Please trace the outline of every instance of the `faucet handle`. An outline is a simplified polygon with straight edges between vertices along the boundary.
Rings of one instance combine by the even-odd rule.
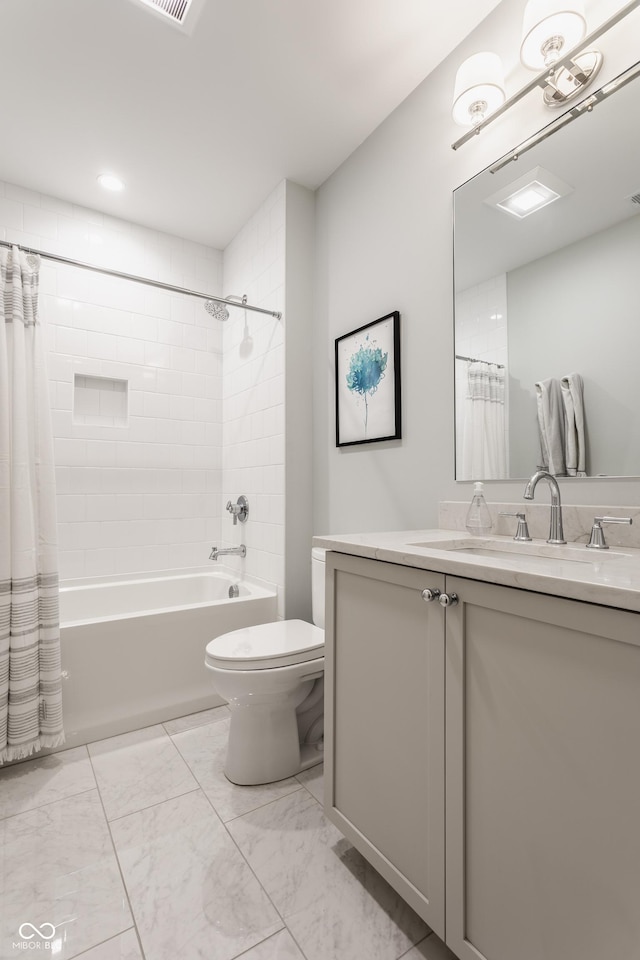
[[[246,522],[249,512],[249,504],[247,498],[242,494],[238,499],[236,504],[233,504],[231,500],[228,501],[226,505],[226,510],[232,514],[233,518],[233,524],[237,525],[238,519],[242,523]]]
[[[513,539],[517,541],[531,541],[532,539],[529,533],[527,520],[525,514],[520,512],[515,513],[501,512],[500,511],[499,516],[510,517],[514,517],[518,519],[518,523],[516,533]]]
[[[632,525],[633,520],[629,517],[620,518],[614,517],[595,517],[592,528],[590,540],[586,547],[596,549],[610,549],[606,543],[602,527],[602,523],[615,523]]]

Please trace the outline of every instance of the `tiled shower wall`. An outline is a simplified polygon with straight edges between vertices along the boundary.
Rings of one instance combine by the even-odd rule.
[[[206,563],[210,547],[220,536],[222,444],[222,327],[206,313],[200,300],[45,260],[41,263],[41,313],[47,328],[57,472],[60,567],[62,579],[182,568]],[[222,289],[222,252],[88,210],[10,184],[0,183],[0,238],[172,284],[219,294]]]
[[[284,616],[284,497],[285,369],[284,320],[231,307],[228,321],[219,324],[222,330],[224,358],[223,387],[223,480],[220,544],[227,546],[246,543],[247,559],[229,558],[229,565],[275,584],[278,590],[278,616]],[[271,310],[284,311],[285,287],[285,235],[286,183],[282,181],[224,251],[224,296],[246,294],[250,303]],[[241,493],[249,498],[250,516],[247,523],[233,526],[231,515],[223,509],[229,499],[235,502]]]

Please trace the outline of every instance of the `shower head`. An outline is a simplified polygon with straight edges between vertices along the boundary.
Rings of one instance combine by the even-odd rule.
[[[213,317],[222,321],[226,321],[229,317],[229,313],[224,303],[220,300],[207,299],[204,304],[206,311]],[[227,302],[231,303],[235,302],[238,306],[247,304],[247,294],[241,296],[237,295],[229,295],[224,298]]]
[[[205,310],[214,318],[225,322],[229,317],[229,312],[222,302],[211,300],[206,300],[204,304]]]

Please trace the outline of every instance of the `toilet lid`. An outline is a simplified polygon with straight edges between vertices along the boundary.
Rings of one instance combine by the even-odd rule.
[[[310,661],[324,656],[324,631],[316,626],[300,620],[285,620],[244,628],[224,634],[210,641],[206,647],[205,662],[207,666],[233,670],[266,669]]]

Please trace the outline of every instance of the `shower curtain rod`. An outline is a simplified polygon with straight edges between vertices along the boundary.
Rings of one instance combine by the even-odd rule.
[[[168,291],[184,294],[238,308],[268,315],[280,320],[282,319],[282,313],[261,308],[245,303],[235,303],[231,300],[186,288],[115,270],[105,267],[100,267],[83,261],[79,261],[39,249],[8,241],[0,241],[0,246],[11,248],[15,246],[27,253],[35,254],[49,260],[124,279],[145,284]]]
[[[495,363],[492,361],[480,360],[473,358],[459,355],[455,355],[455,359],[465,361],[476,363],[483,363],[489,365],[494,365],[501,369],[505,368],[503,364]]]

